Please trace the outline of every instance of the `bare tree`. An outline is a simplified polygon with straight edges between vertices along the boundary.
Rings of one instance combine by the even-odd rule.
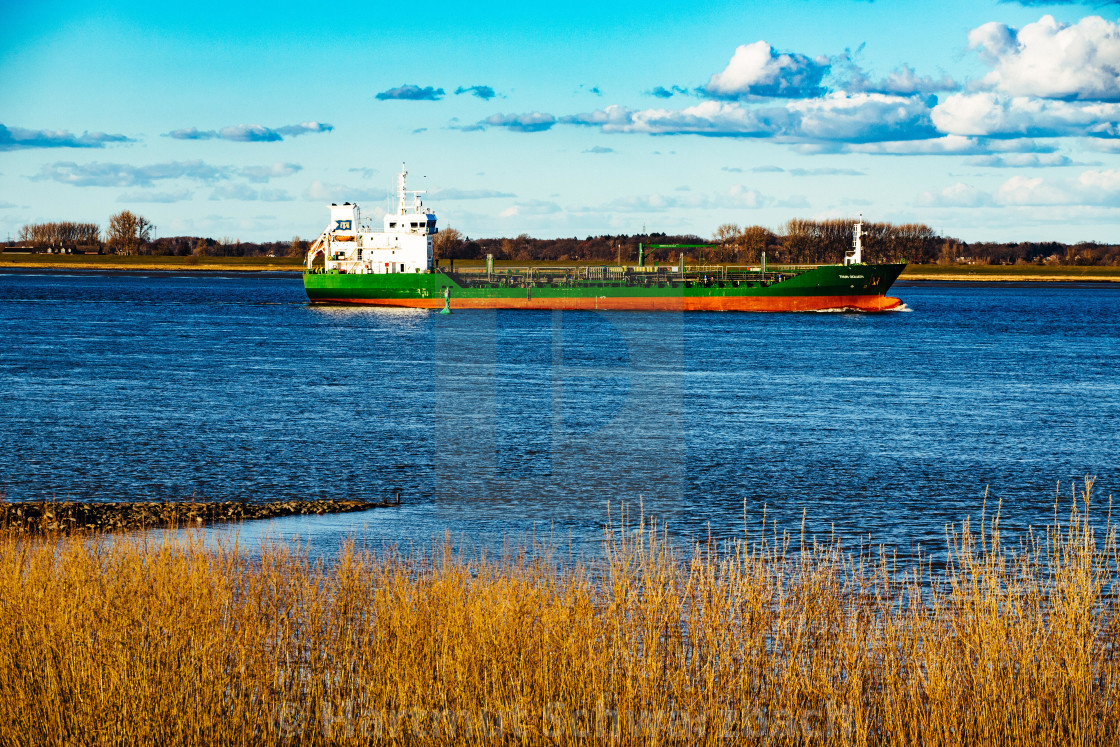
[[[457,250],[461,248],[465,240],[461,232],[450,226],[439,231],[433,239],[433,249],[434,257],[437,259],[454,257]]]
[[[59,221],[37,224],[29,224],[21,227],[18,234],[18,240],[26,246],[41,248],[48,247],[73,250],[79,247],[90,247],[99,245],[100,230],[97,224],[66,221]]]
[[[294,236],[289,245],[287,252],[287,257],[298,258],[303,257],[308,249],[308,242],[301,240],[299,236]]]
[[[762,252],[767,251],[768,247],[777,240],[774,233],[768,229],[756,225],[744,228],[741,232],[740,240],[742,248],[742,253],[738,261],[753,263],[760,261]]]
[[[718,244],[717,256],[712,258],[716,261],[732,261],[737,262],[741,247],[742,234],[739,225],[732,223],[725,223],[718,227],[713,237],[714,243]]]
[[[782,262],[794,264],[805,262],[812,252],[815,226],[813,221],[802,219],[791,219],[782,227],[782,244],[783,248],[781,258]]]
[[[107,245],[119,254],[133,255],[137,254],[151,241],[156,227],[146,219],[126,210],[111,216],[107,233]]]

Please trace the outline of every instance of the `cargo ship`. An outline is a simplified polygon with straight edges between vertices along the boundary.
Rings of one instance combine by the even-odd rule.
[[[704,311],[802,311],[853,310],[877,312],[900,308],[902,300],[885,295],[906,264],[866,264],[862,262],[862,219],[854,225],[853,249],[845,254],[842,265],[767,265],[764,253],[758,265],[686,265],[684,251],[678,252],[675,264],[649,263],[646,250],[697,248],[678,245],[640,245],[637,265],[569,266],[536,265],[498,268],[488,256],[485,266],[455,267],[454,260],[434,261],[433,238],[438,231],[436,213],[422,203],[422,191],[407,191],[403,165],[398,178],[397,209],[384,217],[383,230],[375,231],[363,223],[357,203],[330,204],[330,223],[308,250],[303,278],[310,302],[441,309],[641,310]]]

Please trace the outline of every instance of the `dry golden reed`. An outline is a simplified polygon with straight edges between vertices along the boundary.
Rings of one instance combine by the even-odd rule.
[[[168,744],[733,744],[1116,744],[1120,727],[1116,542],[1110,519],[1102,537],[1088,521],[1089,481],[1066,521],[1008,548],[1000,542],[998,521],[950,534],[949,562],[901,571],[884,558],[845,554],[840,545],[779,541],[700,548],[680,555],[662,532],[648,526],[613,527],[602,563],[567,562],[535,547],[494,558],[437,547],[431,554],[367,553],[345,546],[329,564],[312,563],[298,547],[273,544],[250,556],[236,546],[208,547],[199,534],[166,534],[151,541],[0,536],[0,743],[33,745]]]

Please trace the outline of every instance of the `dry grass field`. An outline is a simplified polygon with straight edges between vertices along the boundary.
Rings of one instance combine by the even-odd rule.
[[[498,556],[454,553],[446,544],[416,555],[345,548],[329,563],[312,563],[298,547],[278,544],[249,555],[235,546],[207,546],[198,533],[166,533],[153,539],[93,536],[47,539],[7,534],[0,541],[0,743],[29,745],[204,744],[557,744],[1100,745],[1120,739],[1116,540],[1110,524],[1104,536],[1090,527],[1088,482],[1061,523],[1013,547],[1002,544],[997,519],[950,533],[951,562],[906,570],[872,553],[846,554],[838,544],[782,539],[677,552],[662,530],[639,523],[614,524],[602,562],[579,563],[536,546]]]

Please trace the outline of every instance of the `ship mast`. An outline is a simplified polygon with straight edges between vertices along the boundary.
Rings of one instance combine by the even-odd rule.
[[[403,215],[407,213],[406,198],[406,182],[407,172],[405,169],[405,165],[402,161],[402,169],[398,176],[398,214]]]
[[[413,194],[413,202],[412,211],[417,213],[421,212],[422,204],[419,195],[424,194],[427,190],[418,190],[408,191],[406,188],[406,181],[407,173],[405,165],[402,161],[402,169],[398,176],[398,215],[405,215],[409,213],[409,207],[407,203],[407,194]]]
[[[860,213],[858,222],[853,227],[853,251],[845,256],[844,261],[845,265],[862,264],[862,213]]]

